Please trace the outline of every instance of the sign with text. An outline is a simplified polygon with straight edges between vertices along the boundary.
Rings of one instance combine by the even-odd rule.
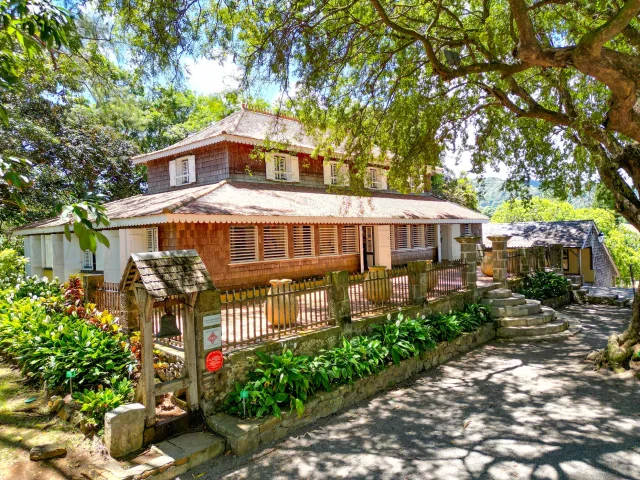
[[[205,351],[215,349],[221,348],[221,339],[222,335],[221,330],[221,326],[217,326],[217,327],[205,329],[203,331],[203,347]]]
[[[215,315],[211,315],[203,316],[203,328],[207,328],[220,326],[221,324],[221,315],[219,314],[213,314]]]

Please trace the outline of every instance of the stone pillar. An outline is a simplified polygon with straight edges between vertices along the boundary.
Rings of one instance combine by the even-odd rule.
[[[550,266],[553,271],[561,275],[563,274],[562,261],[563,248],[563,244],[552,244],[550,248],[551,249],[550,262]]]
[[[492,242],[493,274],[494,282],[497,282],[505,286],[507,285],[507,243],[511,236],[500,235],[498,236],[492,236],[486,237]]]
[[[330,319],[331,323],[341,327],[346,324],[351,323],[351,312],[349,298],[349,275],[347,271],[336,271],[334,272],[328,272],[325,276],[328,298]]]
[[[83,276],[82,280],[83,282],[84,295],[84,299],[85,303],[96,303],[96,291],[98,287],[104,280],[104,275],[100,274],[88,274]]]
[[[545,248],[544,246],[536,246],[538,247],[533,247],[537,249],[537,269],[535,270],[544,271],[546,267]]]
[[[412,261],[407,264],[409,289],[409,295],[411,303],[417,305],[423,305],[427,294],[427,272],[428,266],[432,261]]]
[[[461,259],[466,265],[466,269],[465,274],[466,278],[467,288],[475,291],[477,287],[477,245],[481,239],[479,236],[464,236],[462,237],[456,237],[455,240],[460,244],[461,252]]]

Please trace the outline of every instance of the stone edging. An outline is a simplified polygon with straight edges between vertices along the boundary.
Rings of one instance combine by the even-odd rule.
[[[570,292],[566,293],[566,294],[556,297],[546,299],[541,301],[541,305],[555,309],[563,307],[568,305],[571,303],[571,299]]]
[[[293,431],[354,404],[405,380],[418,373],[438,365],[454,357],[465,353],[486,343],[494,338],[496,331],[494,323],[481,326],[476,332],[466,333],[451,342],[440,342],[435,350],[424,352],[419,356],[404,360],[399,364],[390,366],[378,374],[359,379],[350,384],[340,386],[329,392],[318,392],[307,401],[304,414],[299,418],[295,412],[282,412],[282,419],[273,416],[257,419],[241,419],[225,413],[218,413],[206,418],[209,428],[214,432],[226,438],[227,446],[235,454],[239,456],[245,455],[263,445],[286,436]]]

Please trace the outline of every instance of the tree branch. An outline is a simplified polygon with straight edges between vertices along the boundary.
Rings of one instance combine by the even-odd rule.
[[[581,53],[587,53],[593,56],[599,55],[604,44],[622,32],[629,24],[632,20],[640,14],[640,0],[627,0],[622,8],[612,17],[607,22],[596,29],[585,34],[578,43],[578,48]]]

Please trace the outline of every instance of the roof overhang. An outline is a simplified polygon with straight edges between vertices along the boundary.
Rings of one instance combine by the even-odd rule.
[[[161,214],[120,219],[113,219],[108,227],[101,228],[97,230],[104,230],[147,226],[170,223],[205,223],[252,224],[335,224],[370,225],[403,224],[457,224],[462,223],[479,224],[488,223],[490,219],[480,219],[448,218],[444,219],[404,218],[366,218],[362,219],[346,217],[323,217],[244,215],[217,215],[195,214]],[[17,230],[16,234],[24,236],[32,235],[62,233],[64,232],[64,225],[54,225]]]

